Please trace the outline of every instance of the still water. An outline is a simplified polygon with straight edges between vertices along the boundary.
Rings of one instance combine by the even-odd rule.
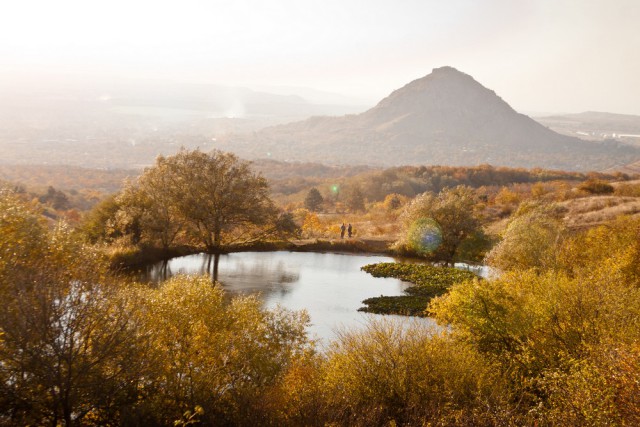
[[[382,295],[391,296],[402,295],[409,284],[393,278],[375,278],[359,269],[366,264],[395,261],[392,257],[383,256],[278,251],[274,252],[243,252],[220,255],[216,277],[226,291],[236,294],[259,294],[266,308],[272,308],[278,305],[293,310],[306,309],[311,318],[310,335],[321,340],[325,344],[334,337],[337,330],[351,330],[363,327],[368,319],[381,316],[358,312],[364,299]],[[211,255],[197,254],[177,258],[148,267],[144,277],[147,281],[160,282],[175,274],[213,274],[215,261]],[[408,321],[404,316],[385,316],[400,321]],[[432,323],[431,319],[419,319],[420,322]]]

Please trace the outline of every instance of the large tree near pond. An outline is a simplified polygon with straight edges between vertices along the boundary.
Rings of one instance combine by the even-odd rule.
[[[160,156],[153,167],[146,169],[136,182],[127,182],[124,189],[116,199],[121,208],[117,214],[116,220],[121,228],[129,230],[138,230],[141,239],[159,244],[166,250],[172,245],[178,234],[184,231],[186,222],[174,195],[178,192],[174,187],[175,178],[169,169],[170,159]]]
[[[248,240],[264,233],[266,225],[277,224],[277,211],[268,195],[268,184],[265,178],[252,172],[248,162],[241,160],[233,154],[216,151],[205,153],[198,150],[182,150],[175,155],[167,157],[159,157],[153,167],[147,169],[137,184],[137,192],[142,196],[132,198],[141,202],[142,211],[149,220],[144,222],[160,239],[163,245],[169,243],[182,230],[203,244],[208,251],[215,252],[224,244]],[[170,235],[164,235],[163,231],[170,230]]]

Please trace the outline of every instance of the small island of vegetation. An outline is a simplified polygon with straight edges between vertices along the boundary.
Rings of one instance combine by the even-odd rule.
[[[392,277],[414,284],[404,291],[410,295],[402,296],[383,296],[366,299],[362,302],[368,306],[359,309],[360,311],[379,314],[393,314],[415,316],[428,316],[427,309],[432,298],[445,294],[455,284],[478,277],[474,273],[449,267],[442,267],[423,264],[393,263],[380,263],[364,265],[361,269],[377,277]]]

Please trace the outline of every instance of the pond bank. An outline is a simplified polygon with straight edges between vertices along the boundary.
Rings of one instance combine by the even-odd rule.
[[[295,252],[321,252],[366,254],[375,255],[398,255],[391,249],[392,241],[377,239],[347,238],[349,239],[313,239],[272,242],[256,242],[249,244],[228,246],[221,249],[220,254],[251,251],[259,252],[285,250]],[[124,269],[134,269],[150,264],[171,259],[176,257],[207,252],[201,247],[184,245],[167,249],[147,246],[143,247],[130,247],[114,250],[107,254],[112,268],[117,270]]]

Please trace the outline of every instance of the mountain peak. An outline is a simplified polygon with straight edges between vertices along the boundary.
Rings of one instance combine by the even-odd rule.
[[[424,79],[434,81],[454,81],[460,83],[466,82],[466,84],[479,86],[485,88],[471,76],[453,67],[449,66],[442,66],[444,67],[434,68],[431,73],[427,75],[420,80]]]
[[[433,68],[431,74],[439,74],[443,73],[456,74],[467,76],[469,76],[468,75],[462,72],[451,66],[443,66],[441,67]]]
[[[487,109],[491,111],[514,112],[512,108],[491,90],[486,88],[472,77],[450,66],[445,66],[434,68],[430,74],[409,83],[392,93],[366,114],[373,115],[377,117],[391,115],[396,116],[404,112],[409,113],[432,113],[440,116],[444,113],[449,116],[451,112],[462,112],[466,111],[475,112]]]
[[[461,81],[465,81],[470,83],[474,83],[481,86],[475,79],[469,75],[451,66],[441,66],[443,67],[433,68],[431,73],[408,84],[405,87],[410,85],[414,83],[430,81],[432,82],[437,81],[455,80],[459,82]]]
[[[455,68],[451,66],[444,66],[440,67],[437,67],[432,69],[432,72],[446,72],[450,71],[460,73],[460,71]]]
[[[371,109],[361,114],[341,117],[315,117],[304,121],[267,129],[247,140],[230,140],[227,146],[234,150],[249,148],[253,151],[267,152],[288,160],[306,160],[320,157],[329,162],[393,165],[414,164],[447,164],[452,165],[489,163],[500,165],[572,169],[599,169],[617,163],[629,163],[639,155],[640,150],[630,147],[611,147],[557,134],[513,109],[494,92],[478,82],[471,76],[449,66],[434,68],[431,73],[409,83],[392,93]]]

